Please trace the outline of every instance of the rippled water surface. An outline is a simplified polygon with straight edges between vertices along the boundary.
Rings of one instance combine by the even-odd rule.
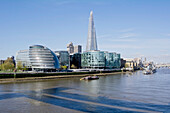
[[[16,83],[10,84],[0,84],[0,107],[1,108],[0,112],[4,113],[5,112],[23,113],[38,112],[46,113],[47,112],[51,113],[56,112],[97,112],[95,113],[104,112],[137,112],[170,112],[170,69],[166,68],[158,69],[156,74],[150,75],[143,75],[141,71],[133,72],[135,73],[101,76],[99,80],[85,81],[80,81],[80,78],[62,79],[53,80],[36,82]]]

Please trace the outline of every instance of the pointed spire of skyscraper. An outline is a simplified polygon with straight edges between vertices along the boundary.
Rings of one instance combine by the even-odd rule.
[[[87,42],[86,51],[94,50],[98,50],[97,46],[96,33],[94,25],[93,16],[93,11],[91,11],[90,14],[89,22],[88,31],[88,35]]]

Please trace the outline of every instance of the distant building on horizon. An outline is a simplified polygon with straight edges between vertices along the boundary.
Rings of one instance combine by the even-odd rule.
[[[75,47],[71,41],[67,46],[67,50],[69,54],[80,53],[82,52],[82,46],[80,45],[76,45]]]
[[[93,13],[91,10],[90,15],[89,21],[88,32],[87,43],[86,47],[86,51],[88,51],[95,50],[93,51],[98,50],[96,37],[96,33],[93,19]]]
[[[74,47],[72,42],[67,45],[67,50],[69,54],[75,53],[74,52]]]
[[[78,45],[74,46],[74,53],[82,53],[82,46],[81,45]]]

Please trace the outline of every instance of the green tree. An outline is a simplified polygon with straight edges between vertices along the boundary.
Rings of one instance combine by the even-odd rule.
[[[25,71],[27,71],[28,69],[25,65],[23,69]]]
[[[76,67],[73,63],[71,66],[71,69],[77,69],[77,65]]]
[[[0,65],[0,72],[2,69],[2,65]]]
[[[14,63],[12,58],[7,58],[9,59],[5,60],[4,64],[1,65],[1,69],[5,71],[13,71],[15,67]]]
[[[66,67],[65,65],[60,67],[65,70],[67,69],[67,66]]]
[[[125,68],[129,68],[129,65],[127,64],[125,64]]]
[[[20,61],[18,62],[17,63],[17,70],[22,70],[23,69],[22,62]]]

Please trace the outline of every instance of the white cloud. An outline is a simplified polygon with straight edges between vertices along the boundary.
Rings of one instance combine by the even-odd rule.
[[[127,34],[124,34],[118,38],[122,38],[120,39],[124,38],[131,38],[137,36],[137,34],[133,33],[125,33]]]

